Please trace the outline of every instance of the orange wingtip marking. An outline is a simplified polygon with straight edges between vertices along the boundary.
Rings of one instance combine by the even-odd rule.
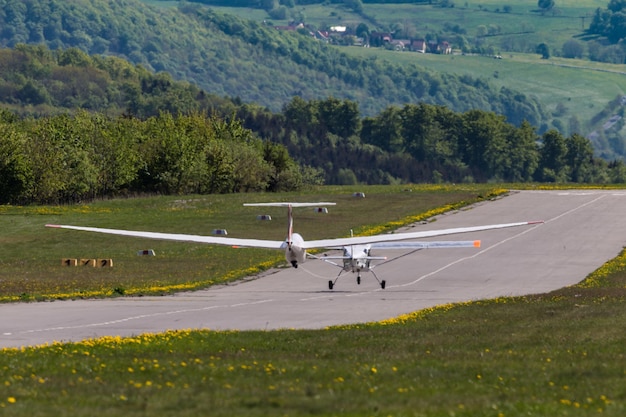
[[[481,241],[479,240],[475,240],[474,243],[474,247],[479,248],[480,248],[481,244]]]

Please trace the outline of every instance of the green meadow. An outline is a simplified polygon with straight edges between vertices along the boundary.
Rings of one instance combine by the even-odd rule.
[[[315,330],[250,331],[178,331],[125,338],[108,337],[75,343],[0,350],[0,413],[4,416],[198,416],[271,416],[525,416],[623,416],[626,411],[626,308],[626,253],[616,253],[616,258],[598,269],[579,285],[546,294],[440,306],[382,322]],[[7,264],[18,274],[19,253],[24,271],[30,271],[29,261],[41,257],[39,276],[71,273],[84,274],[84,269],[61,267],[58,257],[71,249],[86,256],[128,250],[128,258],[110,269],[93,269],[107,275],[118,269],[127,274],[133,267],[124,264],[132,259],[154,263],[153,277],[159,277],[172,259],[196,256],[181,248],[161,247],[154,258],[137,257],[134,249],[147,247],[128,238],[118,245],[115,237],[98,237],[84,246],[89,233],[42,229],[44,222],[60,222],[195,233],[217,227],[231,228],[233,235],[284,233],[279,212],[270,225],[257,221],[255,209],[240,207],[241,202],[278,200],[331,200],[339,203],[323,216],[309,211],[296,212],[296,230],[317,237],[341,234],[344,227],[356,227],[362,233],[392,229],[410,218],[415,220],[499,194],[504,189],[481,186],[459,187],[414,186],[410,189],[397,187],[324,187],[308,194],[157,197],[105,201],[70,207],[3,207],[0,217],[3,226],[2,247],[2,289],[7,278]],[[366,192],[365,200],[351,197],[355,191]],[[32,269],[22,280],[37,280]],[[335,230],[324,230],[336,222],[341,225]],[[228,248],[229,252],[241,255],[241,251]],[[268,261],[267,253],[257,261]],[[20,242],[19,235],[31,236]],[[172,246],[189,247],[184,242]]]

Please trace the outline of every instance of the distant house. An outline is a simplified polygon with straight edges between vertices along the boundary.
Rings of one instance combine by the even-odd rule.
[[[416,39],[411,41],[410,48],[411,51],[422,53],[426,53],[427,49],[427,44],[425,40],[423,39]]]
[[[399,51],[407,49],[410,45],[411,41],[407,39],[394,39],[390,41],[390,43],[394,49]]]
[[[429,41],[428,44],[428,48],[429,52],[439,54],[451,54],[452,50],[451,45],[446,41],[439,42],[435,41]]]
[[[330,26],[330,31],[333,32],[337,32],[342,33],[346,32],[347,28],[346,26],[332,26],[331,28]]]
[[[438,52],[442,54],[451,54],[452,52],[452,48],[450,44],[446,41],[442,41],[444,42],[440,42],[438,46]]]
[[[391,33],[385,32],[371,32],[370,37],[370,44],[374,46],[382,46],[389,43],[393,40],[393,37]]]

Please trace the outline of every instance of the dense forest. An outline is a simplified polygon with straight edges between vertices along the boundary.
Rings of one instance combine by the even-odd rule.
[[[474,110],[459,115],[444,107],[425,104],[389,108],[376,117],[360,118],[356,103],[334,99],[307,102],[296,97],[281,114],[247,112],[248,123],[255,124],[260,132],[274,135],[274,141],[260,139],[237,118],[226,119],[197,113],[175,116],[165,112],[144,120],[125,116],[108,117],[102,114],[80,111],[71,116],[63,114],[38,118],[22,118],[6,110],[0,111],[0,203],[16,204],[74,202],[92,198],[141,193],[226,193],[252,191],[297,190],[308,184],[321,184],[326,180],[335,184],[463,181],[563,182],[594,183],[626,182],[626,166],[620,162],[609,163],[595,158],[589,141],[578,135],[564,137],[556,131],[548,131],[540,139],[526,122],[519,129],[493,113]]]
[[[166,73],[153,74],[142,67],[114,57],[90,56],[76,48],[52,51],[42,46],[18,45],[12,49],[0,50],[1,95],[10,103],[0,116],[0,203],[30,203],[63,202],[132,193],[223,193],[253,190],[296,190],[308,184],[373,184],[421,182],[526,181],[604,183],[626,181],[626,168],[622,162],[609,163],[594,158],[591,143],[581,135],[563,136],[555,130],[539,135],[531,124],[523,121],[519,128],[497,113],[480,110],[456,112],[444,106],[423,103],[388,107],[375,116],[363,116],[356,101],[334,98],[311,100],[295,97],[278,112],[256,105],[210,95],[189,83],[172,80]]]
[[[58,115],[34,119],[23,119],[3,109],[0,113],[0,203],[7,204],[77,202],[85,199],[139,193],[183,194],[188,193],[226,193],[252,191],[296,190],[304,184],[303,170],[294,163],[283,146],[258,139],[235,119],[228,120],[197,114],[175,116],[165,113],[143,120],[121,116],[111,117],[81,111],[72,116]]]
[[[431,72],[417,66],[398,66],[382,60],[351,57],[334,48],[296,31],[278,31],[262,24],[219,13],[197,4],[185,2],[177,9],[157,9],[135,0],[0,0],[0,46],[13,47],[19,44],[37,44],[46,46],[53,51],[76,48],[90,55],[119,56],[154,72],[167,72],[176,80],[185,80],[214,95],[240,98],[242,102],[255,103],[277,112],[296,95],[306,99],[324,99],[331,96],[356,101],[364,115],[374,115],[390,105],[402,105],[406,103],[424,103],[444,105],[455,111],[478,109],[502,114],[512,123],[518,126],[525,120],[536,126],[542,126],[549,116],[536,99],[521,92],[502,91],[494,88],[484,79]],[[13,80],[21,88],[26,81]]]
[[[593,150],[589,140],[577,134],[566,137],[553,129],[539,136],[531,125],[525,121],[519,128],[509,123],[503,116],[479,110],[472,110],[462,113],[454,112],[445,107],[427,104],[410,104],[402,107],[390,106],[374,117],[360,117],[356,103],[344,100],[332,99],[306,101],[296,96],[285,108],[282,114],[272,116],[266,113],[243,112],[238,114],[246,125],[263,137],[282,143],[296,161],[321,169],[327,182],[335,184],[419,182],[472,182],[476,181],[609,183],[626,181],[626,166],[621,162],[608,162],[593,157]]]
[[[101,112],[111,115],[130,115],[144,119],[164,111],[174,114],[201,111],[208,113],[228,114],[234,111],[235,105],[232,100],[209,94],[192,84],[173,80],[169,74],[164,72],[155,74],[140,65],[134,65],[121,58],[97,55],[91,56],[76,48],[51,50],[41,45],[18,44],[13,49],[0,49],[0,104],[21,115],[38,117],[60,113],[69,113],[79,109]]]
[[[6,110],[0,111],[0,203],[16,204],[74,202],[95,198],[140,193],[182,194],[187,193],[225,193],[253,191],[297,190],[309,184],[321,184],[326,180],[334,184],[473,181],[610,183],[626,181],[626,166],[620,162],[609,163],[594,158],[590,142],[579,135],[564,137],[555,130],[538,137],[528,122],[517,128],[494,113],[475,110],[460,114],[443,107],[425,104],[388,108],[376,117],[360,118],[356,103],[334,99],[307,102],[297,97],[287,106],[283,114],[247,111],[245,104],[240,109],[261,134],[273,136],[273,140],[262,140],[235,117],[229,119],[197,113],[175,116],[165,112],[144,120],[126,116],[112,117],[80,110],[72,116],[63,114],[38,118],[23,118]]]

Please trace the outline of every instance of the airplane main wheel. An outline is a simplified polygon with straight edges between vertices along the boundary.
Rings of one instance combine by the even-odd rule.
[[[385,289],[386,283],[386,281],[384,280],[379,284],[381,284],[381,288],[384,289]]]
[[[328,282],[328,286],[330,290],[332,290],[334,286],[334,284],[332,280],[331,280]]]
[[[361,281],[361,277],[359,276],[357,276],[357,284],[360,285]]]

